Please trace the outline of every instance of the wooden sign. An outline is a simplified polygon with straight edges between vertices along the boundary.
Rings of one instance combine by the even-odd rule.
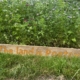
[[[0,44],[0,52],[3,53],[17,54],[26,55],[30,55],[28,54],[33,55],[47,56],[53,56],[57,55],[62,56],[79,56],[80,58],[80,49],[70,48],[64,48],[52,47],[40,46],[36,46],[22,45],[18,45],[4,44]]]

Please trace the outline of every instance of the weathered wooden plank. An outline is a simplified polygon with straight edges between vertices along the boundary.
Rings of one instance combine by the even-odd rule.
[[[28,54],[35,55],[48,56],[53,56],[57,55],[62,56],[80,56],[80,49],[70,48],[66,48],[52,47],[40,46],[36,46],[22,45],[18,45],[4,44],[0,44],[0,52],[4,53],[17,54],[25,55]]]

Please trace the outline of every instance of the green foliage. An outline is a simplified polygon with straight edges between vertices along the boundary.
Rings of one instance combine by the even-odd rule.
[[[74,47],[79,48],[80,46],[80,2],[77,0],[76,1],[70,0],[45,0],[47,1],[39,0],[40,1],[34,0],[36,1],[32,0],[28,1],[24,0],[14,0],[16,1],[10,0],[2,0],[4,1],[0,1],[0,43],[24,44],[30,45],[34,45],[51,46],[68,47]]]

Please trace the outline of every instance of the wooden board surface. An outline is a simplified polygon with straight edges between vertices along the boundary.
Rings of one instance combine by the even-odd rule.
[[[18,45],[4,44],[0,44],[0,52],[4,53],[17,54],[25,55],[28,54],[35,55],[48,56],[60,55],[61,56],[79,56],[80,58],[80,49],[70,48],[66,48],[52,47],[40,46],[36,46],[22,45]]]

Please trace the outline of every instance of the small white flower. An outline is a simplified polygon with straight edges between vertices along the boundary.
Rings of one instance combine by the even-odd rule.
[[[78,9],[80,10],[80,6]]]
[[[4,0],[0,0],[0,2],[2,1]]]
[[[8,11],[4,9],[3,11],[6,12]]]
[[[68,18],[72,18],[72,16],[68,16]]]
[[[75,10],[74,7],[73,10]]]
[[[76,12],[77,15],[79,15],[79,12]]]
[[[5,16],[8,17],[7,13]]]
[[[56,9],[53,8],[52,10],[54,11]]]

